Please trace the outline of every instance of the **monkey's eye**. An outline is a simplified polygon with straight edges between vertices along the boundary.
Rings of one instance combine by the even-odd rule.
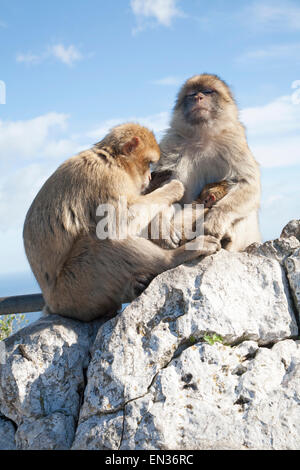
[[[195,92],[188,93],[186,96],[187,98],[191,98],[196,96],[198,93],[197,91],[193,91]]]
[[[208,95],[214,93],[215,91],[211,89],[204,89],[206,90],[202,90],[202,93],[206,95]]]

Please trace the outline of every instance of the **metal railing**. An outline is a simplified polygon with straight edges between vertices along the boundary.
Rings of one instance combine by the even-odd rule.
[[[33,312],[41,311],[45,304],[44,298],[40,292],[39,294],[35,294],[15,296],[5,297],[0,298],[0,316],[2,315]]]

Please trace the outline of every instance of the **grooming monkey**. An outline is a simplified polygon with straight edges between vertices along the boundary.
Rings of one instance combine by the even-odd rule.
[[[110,204],[115,210],[117,220],[122,221],[125,215],[119,205],[119,196],[126,196],[129,209],[142,205],[165,204],[170,205],[183,197],[183,185],[179,181],[173,180],[150,194],[142,195],[142,191],[148,185],[150,177],[150,163],[158,161],[160,154],[159,148],[153,134],[148,130],[136,124],[127,123],[113,128],[105,138],[89,150],[82,152],[63,163],[46,182],[35,198],[27,214],[23,231],[25,251],[34,274],[42,290],[46,304],[51,312],[85,321],[89,321],[120,309],[122,303],[132,301],[147,285],[159,273],[202,255],[214,253],[219,247],[219,242],[213,237],[198,240],[194,250],[186,249],[186,245],[173,250],[164,250],[147,239],[135,236],[131,227],[130,236],[125,239],[99,239],[96,235],[97,220],[96,215],[97,207],[101,204]],[[142,219],[144,215],[134,210],[135,217]]]
[[[160,144],[161,158],[155,167],[149,192],[174,178],[181,181],[186,189],[180,204],[190,204],[196,199],[206,184],[216,181],[226,180],[231,183],[228,193],[214,205],[205,217],[204,233],[212,235],[219,239],[226,250],[237,251],[244,250],[250,243],[261,241],[258,219],[258,213],[260,201],[260,174],[259,167],[248,147],[245,130],[238,117],[238,110],[231,92],[227,84],[215,75],[201,74],[188,79],[179,92],[174,108],[170,126]],[[164,240],[165,246],[173,247],[178,245],[180,239],[181,227],[176,227],[170,240]],[[165,223],[170,225],[170,220],[165,216]],[[228,234],[232,234],[232,241],[229,240]]]

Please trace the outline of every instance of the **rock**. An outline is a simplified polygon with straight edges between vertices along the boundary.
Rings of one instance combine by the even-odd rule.
[[[71,415],[67,415],[62,412],[54,412],[46,416],[39,418],[27,418],[18,428],[16,435],[16,444],[18,449],[45,450],[60,450],[69,449],[74,438],[75,430],[75,418]]]
[[[100,449],[170,449],[176,450],[193,449],[298,449],[300,442],[300,347],[295,341],[287,340],[278,343],[271,348],[259,347],[255,342],[247,341],[233,347],[216,343],[212,345],[201,343],[194,344],[185,350],[157,373],[145,394],[127,402],[122,411],[91,418],[78,428],[77,437],[73,448]]]
[[[256,243],[249,246],[246,250],[247,253],[254,255],[263,256],[274,259],[285,267],[290,287],[297,311],[297,320],[300,324],[300,220],[291,220],[284,228],[279,239],[268,241],[262,244]]]
[[[93,341],[99,322],[94,324],[86,324],[54,315],[44,317],[5,340],[6,354],[6,362],[0,366],[0,412],[18,427],[16,434],[17,448],[22,449],[60,449],[69,448],[74,436],[75,428],[75,423],[78,417],[82,396],[85,386],[84,370],[89,364],[89,348]]]
[[[277,261],[281,264],[284,264],[284,261],[296,251],[300,247],[300,243],[295,236],[292,236],[288,238],[281,238],[263,243],[263,244],[258,243],[254,243],[245,249],[246,252],[253,255],[262,256],[273,259]]]
[[[47,316],[5,340],[0,363],[0,448],[35,449],[167,449],[300,449],[300,358],[299,331],[295,314],[299,312],[299,241],[295,236],[297,225],[293,221],[280,239],[251,246],[245,253],[230,253],[223,250],[202,260],[180,266],[157,277],[140,297],[114,318],[86,324],[58,316]]]
[[[277,344],[271,349],[256,346],[257,351],[253,358],[253,342],[244,342],[241,346],[233,347],[225,346],[219,343],[212,345],[201,343],[191,346],[159,372],[145,395],[130,402],[124,408],[124,427],[120,449],[240,449],[299,449],[300,437],[300,346],[293,341],[287,340]],[[248,347],[249,357],[244,353]]]
[[[296,309],[298,313],[298,317],[300,320],[300,249],[298,249],[289,257],[285,261],[285,265],[290,286]]]
[[[245,340],[253,340],[262,345],[268,344],[299,335],[293,309],[293,305],[283,267],[273,259],[262,258],[257,263],[257,257],[244,253],[229,253],[224,250],[215,255],[208,257],[202,262],[179,267],[161,275],[152,282],[149,288],[120,315],[105,324],[99,331],[93,347],[92,357],[88,371],[84,403],[81,410],[74,448],[80,448],[77,435],[82,443],[83,424],[86,442],[96,434],[100,436],[107,428],[107,423],[112,421],[111,414],[120,412],[127,404],[145,397],[156,375],[186,348],[214,333],[221,336],[226,344],[234,345]],[[114,444],[118,441],[115,436],[120,434],[120,414],[116,426],[110,423],[110,431],[114,436]],[[87,424],[92,419],[92,437],[86,432]],[[101,417],[96,425],[92,418],[96,415]]]
[[[15,428],[13,424],[9,420],[5,419],[0,415],[0,450],[14,450],[16,449],[15,440]]]
[[[283,238],[288,238],[292,236],[296,237],[300,242],[300,220],[293,220],[289,222],[283,229],[280,237]]]

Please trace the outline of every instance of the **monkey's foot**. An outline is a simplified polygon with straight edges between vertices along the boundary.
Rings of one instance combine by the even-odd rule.
[[[135,297],[139,296],[148,286],[152,280],[154,276],[140,275],[133,281],[132,288],[132,290],[134,294]]]
[[[221,249],[221,244],[219,240],[213,236],[209,235],[201,235],[194,240],[186,244],[186,249],[193,250],[197,251],[199,256],[201,255],[205,255],[205,256],[213,254]]]

